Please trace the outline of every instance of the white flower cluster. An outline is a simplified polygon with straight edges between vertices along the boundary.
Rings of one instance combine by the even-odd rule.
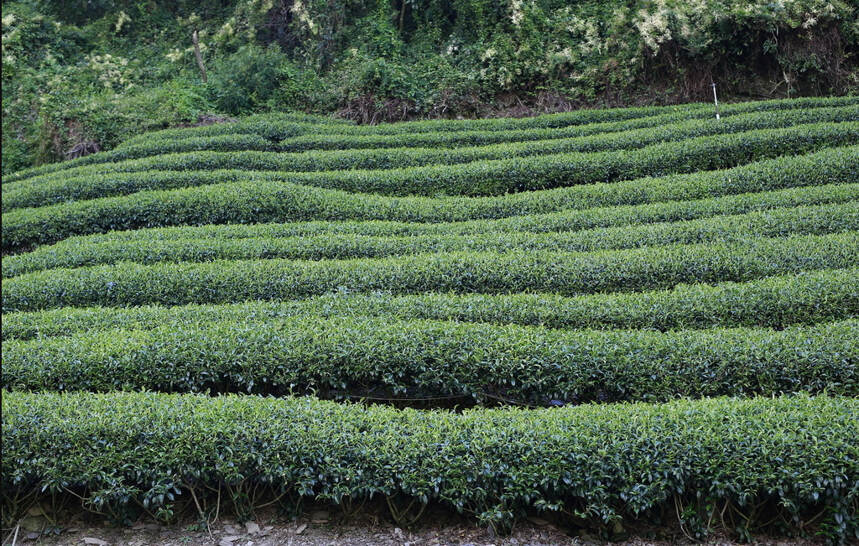
[[[770,20],[774,19],[793,28],[809,29],[819,24],[823,20],[851,10],[843,0],[753,0],[746,2],[736,0],[728,2],[713,0],[655,0],[645,8],[640,9],[632,18],[632,23],[638,31],[645,46],[652,54],[656,54],[662,44],[673,39],[687,42],[695,42],[697,47],[707,46],[708,29],[720,21],[737,17]]]
[[[638,13],[634,24],[645,44],[651,51],[654,54],[658,51],[661,44],[671,39],[672,35],[669,26],[669,17],[671,11],[666,4],[666,0],[657,0],[654,5],[655,9],[652,13],[645,9],[641,9]]]
[[[295,0],[292,7],[293,15],[314,35],[319,34],[319,26],[313,21],[307,8],[303,3],[302,0]]]
[[[98,75],[98,79],[105,88],[115,90],[127,89],[133,86],[131,80],[132,74],[131,70],[128,66],[128,59],[108,54],[102,55],[88,55],[86,58],[87,67]]]
[[[599,31],[598,22],[594,19],[587,19],[574,15],[568,7],[559,12],[556,27],[561,35],[565,36],[565,40],[548,49],[547,56],[556,63],[570,63],[594,53],[600,53],[604,46]]]
[[[10,13],[2,17],[2,61],[3,65],[14,65],[16,59],[15,55],[11,52],[12,47],[11,46],[17,39],[20,31],[16,28],[11,28],[17,21],[15,15]]]
[[[184,56],[184,51],[177,48],[174,48],[164,56],[169,60],[174,63],[180,61]]]
[[[125,11],[120,11],[117,21],[114,28],[114,32],[118,34],[122,29],[125,23],[132,21],[131,16],[127,15]]]
[[[522,10],[523,0],[512,0],[511,5],[511,21],[515,26],[519,26],[524,18],[524,14]]]
[[[192,55],[194,52],[194,46],[190,45],[183,49],[179,48],[175,48],[165,54],[165,57],[172,62],[175,63],[185,58],[186,55]],[[189,29],[196,29],[202,24],[202,19],[196,13],[192,13],[188,18],[179,20],[181,25]],[[198,43],[201,53],[205,53],[210,49],[205,40],[208,35],[207,29],[198,30]],[[230,23],[228,22],[219,29],[215,35],[216,42],[219,36]]]

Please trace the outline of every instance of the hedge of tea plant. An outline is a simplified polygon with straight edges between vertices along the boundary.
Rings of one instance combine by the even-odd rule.
[[[724,215],[729,216],[796,207],[848,203],[859,197],[859,183],[813,185],[779,190],[730,194],[720,197],[672,200],[641,204],[585,208],[575,208],[576,204],[563,202],[556,205],[563,208],[557,212],[514,215],[504,215],[499,218],[453,221],[403,221],[381,220],[308,221],[249,224],[216,224],[115,231],[91,235],[70,237],[67,244],[74,245],[82,242],[99,243],[117,241],[144,241],[186,239],[226,239],[264,237],[274,238],[318,235],[332,232],[366,236],[472,235],[499,232],[551,233],[637,225],[644,226],[651,223],[690,221]],[[531,202],[519,202],[523,211],[529,210]],[[505,206],[500,212],[513,213]]]
[[[3,278],[41,270],[130,262],[148,264],[162,262],[204,262],[218,260],[241,260],[278,258],[309,260],[391,257],[427,253],[474,252],[592,251],[694,243],[724,243],[754,238],[787,235],[840,233],[859,230],[859,203],[851,201],[841,204],[786,208],[729,216],[718,216],[695,220],[572,231],[525,232],[519,231],[449,234],[442,231],[429,235],[385,235],[342,234],[339,229],[325,233],[277,236],[256,228],[257,236],[237,238],[174,238],[141,240],[132,246],[124,239],[94,243],[87,238],[70,239],[51,246],[43,246],[27,254],[6,257],[2,266]],[[273,232],[279,229],[280,225],[268,225]]]
[[[364,126],[300,114],[264,115],[203,127],[170,129],[136,137],[111,151],[12,174],[2,183],[2,477],[3,527],[14,528],[33,502],[69,502],[123,523],[149,517],[176,522],[191,514],[206,524],[221,512],[248,519],[265,506],[298,513],[302,500],[342,504],[345,513],[375,498],[398,526],[411,526],[431,503],[468,514],[500,533],[525,516],[543,513],[607,537],[617,519],[657,520],[699,539],[715,532],[746,540],[758,533],[793,534],[847,542],[859,535],[859,103],[855,97],[728,103],[717,121],[710,105],[576,111],[527,119],[443,120]]]
[[[859,477],[859,404],[855,398],[825,396],[781,396],[772,398],[685,400],[662,404],[613,404],[547,409],[474,409],[463,412],[406,410],[319,401],[309,397],[276,399],[234,395],[218,397],[148,393],[70,394],[2,392],[2,497],[7,513],[25,509],[14,500],[35,490],[57,493],[74,490],[92,508],[121,519],[150,508],[171,510],[190,505],[204,519],[219,493],[235,496],[239,510],[250,511],[245,493],[260,487],[276,500],[282,494],[286,504],[302,498],[341,502],[386,497],[406,523],[417,511],[407,507],[433,502],[476,517],[481,523],[502,530],[529,513],[579,513],[600,523],[637,515],[651,520],[660,512],[689,511],[706,533],[734,523],[749,532],[773,515],[760,509],[765,503],[776,507],[776,515],[799,526],[823,519],[834,538],[849,539],[856,531],[856,482]]]
[[[403,123],[383,123],[373,126],[349,124],[314,123],[311,128],[318,134],[345,134],[354,136],[373,135],[395,135],[419,133],[476,131],[511,131],[541,128],[557,129],[573,126],[583,126],[614,122],[645,119],[658,116],[675,115],[701,119],[713,116],[712,106],[707,103],[693,103],[684,105],[588,110],[580,110],[522,118],[471,119],[455,120],[431,120]],[[728,115],[744,113],[855,105],[859,103],[856,97],[808,97],[786,100],[754,101],[722,105],[721,111]],[[233,127],[213,126],[196,128],[189,130],[169,130],[153,132],[135,137],[126,142],[131,145],[144,141],[165,140],[236,132]],[[247,119],[241,127],[247,127],[247,131],[272,137],[277,132],[267,128],[278,126],[278,121],[272,122],[268,116],[255,116]]]
[[[725,282],[714,284],[681,284],[669,290],[587,295],[570,297],[547,293],[491,294],[426,293],[398,295],[383,291],[364,293],[340,292],[302,299],[270,302],[258,301],[217,305],[193,304],[176,306],[98,307],[67,307],[42,311],[13,313],[5,316],[2,339],[26,340],[114,329],[148,330],[164,326],[194,326],[231,321],[245,323],[263,322],[295,317],[382,317],[528,325],[560,329],[637,329],[664,331],[682,329],[726,327],[763,327],[780,329],[793,324],[811,324],[859,317],[859,268],[805,272],[769,277],[741,283]]]
[[[110,164],[85,166],[26,182],[34,187],[53,182],[55,193],[62,198],[66,179],[92,175],[158,170],[184,171],[240,169],[297,173],[285,176],[287,180],[297,184],[387,195],[492,195],[549,188],[727,168],[788,153],[806,153],[829,147],[851,144],[859,140],[858,122],[804,124],[780,129],[769,129],[692,138],[619,151],[569,152],[564,149],[577,146],[574,140],[555,140],[449,149],[409,148],[307,152],[292,154],[248,151],[240,152],[202,152],[162,155]],[[23,182],[13,182],[5,186],[5,193],[15,196]]]
[[[367,148],[461,146],[495,144],[503,142],[534,141],[549,139],[572,139],[607,133],[624,133],[631,136],[638,129],[659,127],[666,131],[672,126],[689,135],[695,134],[695,127],[699,130],[698,137],[720,129],[719,120],[701,121],[712,116],[708,109],[699,109],[693,112],[671,113],[617,122],[598,123],[557,128],[544,128],[501,131],[482,131],[478,130],[455,132],[409,133],[390,135],[311,134],[289,137],[280,142],[278,148],[283,151],[329,150]],[[807,123],[818,121],[842,121],[855,120],[855,105],[842,106],[827,106],[798,110],[770,111],[749,113],[730,111],[721,113],[726,122],[720,126],[725,130],[745,130],[786,126],[792,123],[804,123],[799,119],[808,119]],[[147,146],[156,151],[160,142],[153,142]],[[667,140],[676,140],[676,134],[665,134]],[[814,117],[818,112],[824,117],[819,119]],[[581,142],[601,142],[581,140]]]
[[[260,155],[236,154],[215,156],[208,154],[174,156],[165,161],[123,161],[182,152],[206,151],[225,152],[258,151],[295,151],[271,142],[258,135],[241,134],[165,141],[118,149],[95,157],[101,158],[80,163],[85,166],[64,169],[52,174],[31,178],[27,186],[51,182],[55,184],[70,177],[81,178],[109,172],[137,172],[174,167],[184,169],[231,168],[253,166],[269,170],[296,171],[313,171],[343,168],[388,168],[392,166],[411,165],[464,163],[481,160],[546,155],[562,153],[631,150],[655,144],[706,136],[737,133],[758,129],[772,129],[825,122],[859,121],[859,106],[851,106],[754,113],[728,117],[723,120],[686,120],[672,123],[666,119],[655,120],[652,127],[577,137],[569,130],[544,129],[513,132],[418,133],[392,137],[357,137],[343,134],[341,145],[333,148],[342,151],[326,152],[329,146],[302,149],[300,155]],[[385,148],[385,159],[381,159],[375,148]],[[19,183],[9,182],[6,187],[21,187]],[[448,146],[459,146],[449,151]],[[408,147],[417,147],[412,153]]]
[[[4,175],[4,183],[54,172],[76,166],[113,160],[112,154],[130,148],[176,142],[187,139],[201,139],[239,135],[259,136],[273,143],[291,137],[301,138],[306,135],[359,136],[394,136],[418,133],[483,132],[492,131],[500,134],[537,129],[560,129],[580,127],[582,132],[574,131],[566,136],[582,136],[595,133],[655,126],[666,122],[710,118],[713,113],[709,104],[691,104],[683,106],[657,107],[578,111],[520,119],[456,120],[413,122],[402,124],[384,124],[373,127],[356,126],[342,120],[290,114],[251,116],[238,122],[217,124],[200,127],[155,131],[133,137],[122,143],[113,151],[90,155],[60,163],[51,163]],[[722,117],[746,113],[846,106],[855,106],[859,101],[854,97],[812,97],[784,100],[757,101],[734,104],[723,104],[721,108]],[[511,137],[500,141],[513,141]]]
[[[532,143],[513,143],[500,147],[484,146],[457,149],[458,157],[452,157],[448,151],[440,148],[445,165],[460,159],[477,160],[490,153],[489,157],[522,157],[572,152],[587,152],[611,150],[631,150],[662,142],[667,142],[712,134],[726,134],[760,128],[789,127],[798,124],[828,121],[832,122],[859,121],[859,106],[843,108],[802,110],[795,112],[753,114],[731,118],[725,121],[711,120],[704,122],[697,120],[680,124],[671,124],[644,130],[628,131],[602,136],[572,139],[539,140]],[[121,163],[112,163],[105,167],[92,167],[60,171],[53,175],[30,179],[26,185],[19,183],[6,184],[3,194],[3,211],[79,198],[84,187],[91,197],[107,195],[97,193],[100,184],[93,187],[93,179],[117,169],[124,172],[126,167]],[[202,164],[191,167],[192,173],[199,177],[204,174],[194,168],[209,169],[213,163],[216,168],[233,168],[244,165],[253,165],[255,160],[242,155],[227,157],[228,163],[222,163],[223,154],[214,159],[210,154],[204,156]],[[256,165],[262,169],[271,169],[274,165],[277,171],[294,171],[318,170],[311,165],[292,166],[282,162],[287,156],[274,156],[276,163],[266,162]],[[121,171],[121,187],[127,191],[142,185],[134,176]],[[408,164],[399,157],[397,149],[385,149],[386,159],[394,165]],[[175,166],[160,162],[150,168],[144,161],[143,179],[148,180],[146,174],[153,170],[163,171]],[[249,150],[265,149],[265,146],[239,142],[227,145]],[[148,188],[183,187],[178,182],[167,179],[162,186],[143,183]],[[167,149],[153,151],[152,155],[172,153],[175,143],[169,143]],[[181,170],[188,170],[187,155],[178,160]],[[328,153],[328,159],[341,160],[345,153],[338,158],[335,153]],[[309,152],[296,157],[302,161],[312,157]],[[314,176],[303,182],[314,186]],[[290,177],[290,181],[301,183],[303,179]],[[140,166],[132,161],[132,173]],[[430,162],[434,156],[430,153],[426,157]],[[191,182],[186,185],[197,185],[202,182]],[[472,150],[478,155],[469,155]],[[317,157],[327,153],[322,151]],[[374,168],[380,165],[373,163]]]
[[[810,154],[763,161],[731,169],[613,183],[584,185],[537,192],[527,192],[483,198],[455,197],[396,197],[368,194],[357,194],[293,184],[285,180],[257,178],[249,174],[245,180],[175,190],[143,191],[129,195],[86,200],[11,211],[3,214],[2,247],[6,252],[61,240],[74,235],[163,226],[326,220],[393,220],[429,223],[498,218],[573,209],[580,210],[602,207],[686,200],[805,186],[855,183],[859,178],[859,166],[855,160],[859,146],[851,145]]]
[[[810,326],[792,326],[781,331],[751,328],[692,330],[665,333],[642,330],[562,331],[535,327],[362,317],[313,318],[298,317],[246,323],[233,320],[190,326],[174,324],[142,331],[120,329],[25,341],[5,341],[2,388],[21,390],[82,390],[100,392],[143,389],[164,392],[241,392],[261,394],[315,393],[327,397],[385,396],[392,399],[431,397],[498,398],[506,402],[537,405],[629,401],[663,401],[675,398],[729,395],[773,395],[798,391],[859,396],[859,320],[849,320]]]
[[[302,298],[338,290],[360,291],[389,290],[395,293],[442,291],[495,293],[550,292],[567,295],[660,289],[693,282],[746,281],[787,272],[853,267],[859,248],[859,232],[851,231],[837,234],[767,238],[762,237],[729,243],[672,245],[610,251],[582,252],[531,251],[527,253],[455,252],[384,258],[310,261],[274,259],[258,260],[222,260],[204,263],[163,263],[148,265],[125,262],[109,265],[40,271],[2,280],[2,312],[27,311],[67,306],[214,303],[260,299],[269,300]]]

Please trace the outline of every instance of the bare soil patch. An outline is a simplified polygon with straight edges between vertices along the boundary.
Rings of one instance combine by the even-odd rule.
[[[324,509],[316,509],[299,518],[287,518],[270,514],[242,524],[228,517],[206,527],[196,523],[186,523],[166,526],[150,522],[141,522],[128,527],[118,527],[103,523],[72,521],[65,527],[47,529],[41,533],[19,529],[16,545],[33,545],[58,546],[62,545],[125,546],[270,546],[283,545],[306,546],[339,545],[429,546],[446,545],[471,546],[527,546],[613,544],[630,546],[692,544],[679,530],[643,527],[630,530],[629,536],[613,541],[601,539],[581,529],[565,529],[551,522],[535,517],[516,524],[510,536],[498,537],[466,518],[447,513],[432,514],[412,529],[403,529],[373,513],[366,513],[340,522],[337,514]],[[779,546],[797,545],[810,546],[821,542],[804,539],[775,539],[761,537],[752,544]],[[696,544],[725,546],[739,544],[726,537],[716,537]],[[4,534],[3,546],[12,544],[12,536]]]

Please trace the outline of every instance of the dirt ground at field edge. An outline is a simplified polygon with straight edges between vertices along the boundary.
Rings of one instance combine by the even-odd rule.
[[[77,545],[104,546],[200,546],[205,545],[228,546],[300,546],[345,545],[426,546],[447,545],[470,546],[528,546],[614,544],[630,546],[663,546],[692,543],[682,536],[664,537],[657,540],[634,535],[615,542],[605,542],[584,533],[573,537],[569,532],[539,518],[517,524],[510,536],[494,537],[484,528],[479,528],[466,519],[428,522],[413,529],[402,529],[389,522],[370,518],[342,523],[325,522],[326,512],[320,511],[310,516],[290,521],[275,518],[261,519],[243,524],[227,519],[200,531],[195,525],[164,526],[154,523],[140,523],[125,528],[105,525],[101,526],[68,527],[41,534],[20,529],[15,544],[23,546],[39,545],[44,546]],[[771,539],[760,538],[755,544],[778,546],[820,544],[815,541],[791,539]],[[714,546],[737,544],[730,539],[717,537],[702,543]],[[5,531],[3,546],[12,544],[13,532]]]

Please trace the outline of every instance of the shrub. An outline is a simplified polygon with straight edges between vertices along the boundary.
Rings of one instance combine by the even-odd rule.
[[[507,403],[548,405],[553,399],[565,403],[670,400],[674,397],[765,394],[806,391],[859,396],[856,351],[859,321],[853,320],[806,327],[794,326],[778,332],[750,328],[682,331],[662,333],[639,330],[586,331],[554,331],[536,327],[357,317],[312,318],[300,317],[244,323],[231,320],[194,326],[175,325],[143,331],[112,330],[28,341],[5,340],[2,388],[21,390],[152,390],[162,392],[240,392],[281,395],[291,392],[337,398],[380,397],[384,399],[461,396],[482,402],[497,398]]]
[[[398,295],[383,291],[370,293],[334,293],[300,300],[213,305],[149,306],[126,308],[66,308],[5,314],[2,338],[25,340],[115,329],[138,330],[200,326],[229,322],[249,324],[299,316],[320,318],[343,317],[388,317],[396,319],[425,319],[526,325],[566,329],[605,329],[620,328],[664,331],[681,328],[764,327],[780,329],[792,324],[806,324],[859,317],[859,270],[855,268],[803,272],[738,283],[679,285],[670,290],[590,295],[567,297],[554,294],[483,294],[429,293]]]
[[[685,111],[702,108],[709,109],[710,105],[706,103],[678,106],[603,109],[597,110],[584,109],[567,112],[523,118],[508,118],[461,120],[428,120],[424,121],[370,125],[327,126],[320,129],[331,133],[356,135],[407,134],[419,132],[477,130],[514,130],[530,128],[553,128],[631,119],[662,114],[673,111]],[[764,101],[742,103],[728,106],[727,111],[731,113],[739,113],[825,106],[856,105],[857,101],[856,97],[816,98]]]
[[[609,150],[632,150],[663,142],[675,141],[711,134],[728,134],[738,131],[742,132],[762,126],[771,128],[786,126],[818,119],[829,121],[859,120],[859,106],[850,111],[842,110],[827,112],[802,112],[800,116],[791,112],[784,116],[760,115],[754,113],[752,119],[742,115],[732,121],[673,125],[658,128],[616,133],[570,140],[548,140],[458,149],[462,157],[452,157],[449,150],[439,147],[434,155],[443,155],[446,160],[457,162],[471,154],[508,157],[551,156],[557,153],[602,151]],[[121,187],[124,194],[142,185],[148,188],[181,187],[173,176],[169,176],[159,186],[148,170],[138,171],[139,166],[132,162],[128,167],[119,162],[108,166],[83,167],[17,183],[7,187],[3,197],[3,212],[21,207],[36,206],[71,200],[80,196],[103,197],[114,194],[109,188]],[[291,156],[285,155],[257,155],[239,154],[235,157],[205,155],[199,158],[201,165],[188,165],[187,161],[195,162],[191,155],[173,156],[181,169],[230,167],[241,168],[242,158],[251,164],[256,160],[261,169],[271,169],[281,161],[283,170],[292,170],[289,164],[293,158],[300,163],[304,160],[339,161],[346,160],[346,152],[321,153],[317,154],[308,153]],[[246,145],[251,149],[268,149],[262,137],[242,136],[236,140],[220,143],[224,149]],[[286,180],[316,186],[316,177],[285,175]],[[386,152],[371,151],[355,153],[372,153],[364,159],[375,161]],[[171,168],[171,161],[153,161],[155,169]],[[123,172],[127,167],[139,175],[104,175],[116,171]],[[393,162],[403,150],[390,150]],[[408,171],[418,178],[427,176],[420,171]],[[321,173],[320,177],[326,180],[338,175]],[[413,159],[420,158],[424,153],[416,149]],[[590,155],[580,162],[587,168]],[[377,178],[385,173],[364,173]],[[195,145],[195,141],[188,139],[180,143]],[[432,155],[434,150],[423,150]]]
[[[269,260],[143,265],[129,263],[73,269],[61,269],[30,273],[2,281],[3,312],[40,310],[53,307],[98,305],[125,306],[148,304],[221,303],[260,299],[294,299],[339,290],[360,291],[389,290],[395,293],[438,291],[497,293],[545,291],[565,295],[667,288],[687,282],[745,281],[777,274],[806,270],[853,267],[859,246],[858,232],[831,235],[752,239],[741,243],[685,245],[587,253],[544,252],[520,253],[462,253],[428,254],[406,257],[308,262],[273,259]]]
[[[14,496],[40,490],[52,493],[74,490],[98,510],[122,514],[133,503],[169,508],[195,491],[198,499],[213,501],[203,494],[207,487],[244,491],[257,485],[274,497],[286,491],[300,497],[338,502],[379,496],[421,503],[437,502],[502,527],[532,511],[584,510],[597,521],[611,521],[620,516],[674,514],[678,505],[696,507],[699,498],[748,518],[748,527],[764,522],[751,508],[769,502],[798,526],[818,514],[844,537],[855,531],[855,482],[859,479],[858,400],[826,396],[678,401],[667,404],[629,404],[536,410],[483,409],[461,412],[403,410],[291,398],[279,400],[247,396],[212,397],[146,393],[78,394],[2,393],[2,496],[8,517],[14,517]]]
[[[266,107],[273,110],[294,108],[296,104],[291,101],[283,102],[276,99],[283,98],[279,90],[292,84],[290,74],[296,70],[277,45],[272,45],[266,48],[251,44],[242,46],[234,54],[217,60],[212,70],[208,88],[212,101],[216,104],[219,110],[231,114],[246,114]]]
[[[309,260],[389,257],[424,253],[477,252],[588,251],[631,248],[683,243],[721,243],[761,237],[776,237],[791,234],[823,234],[859,230],[859,203],[849,202],[844,204],[793,208],[731,216],[722,216],[697,220],[579,231],[542,233],[513,232],[459,235],[446,233],[442,227],[433,235],[371,236],[344,234],[337,232],[295,237],[276,237],[262,233],[254,237],[220,239],[211,237],[159,240],[139,239],[135,245],[124,240],[96,243],[86,239],[61,242],[23,255],[6,257],[2,269],[3,278],[41,270],[129,262],[148,264],[163,262],[205,262],[217,260],[239,260],[281,258]]]
[[[85,166],[55,174],[52,178],[60,180],[56,195],[46,195],[49,202],[64,198],[63,187],[68,177],[120,172],[134,172],[164,169],[182,171],[229,169],[296,172],[285,176],[288,181],[299,184],[389,195],[492,195],[581,184],[727,168],[788,153],[798,154],[859,142],[859,121],[800,125],[781,129],[748,131],[734,134],[709,136],[651,145],[621,152],[565,152],[571,141],[543,141],[463,148],[457,150],[416,148],[319,152],[280,154],[268,152],[198,152],[157,156],[105,165]],[[22,190],[23,181],[6,187],[7,192]],[[79,177],[72,185],[81,184]]]
[[[459,235],[518,232],[549,233],[700,219],[801,206],[845,203],[859,198],[859,184],[828,184],[821,186],[809,186],[751,193],[742,193],[702,199],[658,201],[641,204],[587,208],[563,208],[557,212],[449,222],[441,221],[418,222],[365,220],[361,221],[308,221],[284,223],[184,226],[112,232],[70,238],[68,245],[95,244],[120,241],[142,241],[211,238],[224,239],[269,237],[273,238],[322,235],[332,232],[365,236],[406,236]],[[520,202],[520,211],[526,213],[533,201]],[[560,207],[567,203],[559,202],[554,205]]]
[[[95,154],[63,163],[48,164],[5,175],[4,182],[20,180],[78,166],[102,162],[114,153],[123,158],[122,149],[144,146],[183,146],[177,141],[232,135],[255,134],[274,141],[309,133],[329,135],[319,137],[342,139],[344,134],[350,136],[357,142],[361,142],[360,135],[384,139],[389,135],[405,138],[416,133],[508,131],[527,131],[537,129],[549,129],[570,128],[568,136],[585,136],[610,130],[625,130],[656,126],[669,121],[708,118],[713,114],[708,104],[693,104],[684,106],[654,107],[640,109],[586,110],[519,119],[455,120],[416,122],[375,126],[354,126],[339,120],[301,114],[274,113],[249,117],[237,122],[192,128],[172,129],[147,133],[128,139],[114,152]],[[744,113],[799,110],[807,108],[854,106],[858,103],[856,97],[828,97],[752,102],[724,105],[722,111],[724,116]]]
[[[609,184],[601,184],[481,199],[465,198],[430,199],[417,197],[405,198],[352,194],[279,182],[251,179],[241,183],[228,183],[168,191],[141,192],[134,195],[11,211],[3,214],[2,247],[7,252],[39,244],[55,242],[71,236],[117,230],[188,224],[217,224],[309,220],[373,219],[432,222],[505,217],[562,210],[683,200],[817,184],[843,184],[857,180],[857,163],[853,160],[859,146],[826,150],[805,156],[782,158],[727,170]]]
[[[719,120],[697,118],[705,117],[708,112],[704,109],[678,114],[673,113],[617,122],[599,123],[558,128],[545,128],[499,131],[477,131],[410,133],[391,135],[367,135],[311,134],[289,137],[280,142],[279,149],[285,151],[333,150],[408,147],[431,147],[485,145],[512,142],[539,141],[553,139],[579,138],[577,151],[592,151],[600,149],[612,149],[633,148],[660,141],[670,141],[711,134],[735,132],[745,130],[782,127],[804,123],[831,121],[859,121],[859,106],[848,106],[762,112],[724,116]],[[606,138],[620,132],[614,139]],[[627,139],[620,138],[620,134],[626,135]],[[656,127],[660,130],[645,131]],[[605,137],[598,140],[595,136]],[[151,150],[157,150],[157,144]]]

